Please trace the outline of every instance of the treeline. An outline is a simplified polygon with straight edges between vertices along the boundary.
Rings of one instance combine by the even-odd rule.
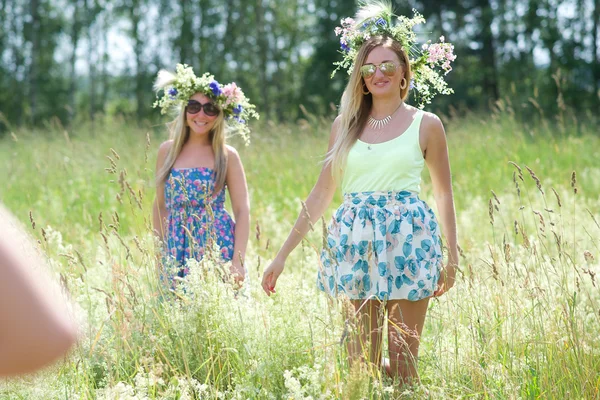
[[[264,118],[278,121],[301,117],[300,105],[315,114],[332,113],[331,106],[338,103],[345,80],[343,72],[330,79],[332,63],[338,59],[339,44],[333,30],[342,17],[353,15],[357,5],[352,1],[334,0],[0,0],[0,132],[7,132],[12,126],[39,125],[55,117],[67,126],[78,119],[92,119],[100,113],[119,114],[142,120],[158,114],[151,107],[154,97],[150,86],[159,68],[173,69],[178,62],[191,64],[197,72],[210,71],[222,82],[236,81],[257,106]],[[600,0],[451,0],[440,2],[430,0],[394,2],[397,13],[410,14],[413,7],[427,18],[428,24],[419,32],[423,42],[443,35],[455,45],[458,58],[448,80],[456,92],[453,96],[436,99],[432,107],[446,112],[465,109],[488,109],[496,106],[499,99],[510,104],[511,110],[525,118],[535,109],[549,116],[567,107],[600,113],[600,59],[599,40]]]

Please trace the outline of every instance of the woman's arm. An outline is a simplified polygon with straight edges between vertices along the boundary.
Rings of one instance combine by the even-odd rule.
[[[332,175],[331,164],[325,164],[322,169],[317,182],[311,191],[306,201],[306,209],[302,210],[293,228],[275,258],[264,272],[262,284],[263,288],[268,295],[275,292],[275,287],[278,277],[283,271],[286,259],[293,250],[301,241],[307,233],[311,225],[317,222],[328,208],[333,198],[336,188],[336,183]],[[331,150],[335,140],[339,122],[339,116],[333,123],[330,135],[328,150]]]
[[[232,263],[231,272],[236,282],[240,282],[244,280],[244,264],[245,254],[249,237],[250,225],[250,207],[246,179],[244,169],[238,153],[232,146],[228,146],[228,164],[226,180],[235,220],[234,245],[234,253],[232,256]]]
[[[153,204],[153,229],[160,240],[164,240],[164,236],[166,221],[168,214],[165,202],[165,181],[156,181],[156,193],[155,200]],[[156,165],[156,171],[155,176],[157,180],[159,171],[163,165],[169,150],[172,144],[172,139],[161,144],[158,153]]]
[[[48,276],[47,266],[42,256],[10,213],[0,205],[0,360],[0,376],[5,376],[32,372],[56,360],[65,354],[76,341],[76,326],[69,316],[70,312],[58,286]]]
[[[456,221],[451,175],[445,130],[441,121],[436,115],[427,112],[423,118],[423,126],[424,138],[426,143],[425,158],[431,177],[434,195],[436,202],[444,235],[447,242],[449,251],[447,264],[440,277],[438,289],[433,295],[440,296],[452,287],[455,281],[456,268],[459,262],[458,253]]]

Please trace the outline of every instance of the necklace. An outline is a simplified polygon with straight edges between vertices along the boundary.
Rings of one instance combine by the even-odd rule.
[[[389,115],[381,119],[377,119],[372,117],[373,116],[369,116],[368,122],[369,126],[373,128],[378,130],[389,123],[392,119],[393,116],[403,103],[404,102],[400,102],[400,103],[396,109]]]
[[[389,115],[381,119],[376,119],[369,115],[368,125],[374,129],[379,130],[390,122],[392,118],[397,111],[402,106],[403,102],[400,102],[399,106]],[[376,143],[377,141],[383,132],[384,131],[380,131],[375,140]],[[369,151],[372,150],[371,145],[375,143],[369,143],[367,147]]]

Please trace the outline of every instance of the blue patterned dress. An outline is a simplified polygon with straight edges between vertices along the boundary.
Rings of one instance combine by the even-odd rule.
[[[225,188],[214,196],[215,171],[209,168],[201,167],[199,168],[173,168],[170,173],[165,183],[165,201],[168,212],[168,217],[166,241],[166,265],[175,268],[176,275],[183,277],[189,272],[186,260],[191,259],[201,260],[205,253],[206,246],[217,245],[220,250],[220,257],[227,262],[233,258],[234,236],[234,222],[224,207],[225,197]]]

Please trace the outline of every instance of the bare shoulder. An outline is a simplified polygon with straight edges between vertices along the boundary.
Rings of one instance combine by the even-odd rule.
[[[341,114],[339,114],[334,120],[333,125],[332,123],[332,128],[337,128],[341,122]]]
[[[167,140],[161,144],[159,148],[157,157],[156,164],[157,171],[162,168],[163,165],[167,157],[167,155],[173,144],[173,140]]]
[[[445,140],[445,132],[443,124],[440,118],[436,114],[429,112],[424,112],[421,124],[421,132],[426,140]]]
[[[341,120],[342,118],[340,113],[335,119],[332,124],[332,125],[330,133],[330,143],[334,142],[339,130],[339,128],[341,124]]]
[[[227,153],[228,165],[233,166],[237,169],[238,169],[243,166],[242,165],[241,159],[237,149],[230,145],[226,145]]]
[[[340,126],[342,117],[341,114],[335,118],[333,123],[332,124],[331,132],[334,134],[336,133]]]
[[[239,160],[239,155],[238,151],[234,147],[230,145],[226,145],[227,152],[227,156],[230,158],[237,159]]]
[[[428,160],[427,154],[432,150],[446,146],[446,137],[442,121],[436,114],[429,112],[423,112],[423,116],[421,122],[419,132],[419,143],[424,157]]]
[[[172,139],[166,141],[161,144],[158,151],[159,157],[164,157],[168,152],[173,144],[173,140]]]
[[[421,122],[420,137],[421,147],[424,151],[433,144],[438,143],[445,145],[446,141],[446,133],[444,130],[444,125],[439,117],[433,113],[427,112],[423,112],[423,118]]]

